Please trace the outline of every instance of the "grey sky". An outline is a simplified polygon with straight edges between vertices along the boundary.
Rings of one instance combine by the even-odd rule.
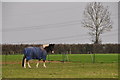
[[[89,35],[88,34],[88,30],[85,28],[81,27],[81,22],[84,17],[83,16],[83,12],[85,8],[87,3],[79,2],[3,2],[2,5],[2,14],[3,32],[3,43],[38,43],[42,44],[47,43],[69,43],[67,44],[74,43],[91,43],[90,39],[91,39]],[[102,4],[105,6],[109,6],[109,10],[111,14],[111,18],[113,22],[113,28],[111,32],[107,32],[103,34],[102,39],[103,43],[117,43],[118,41],[118,3],[112,2],[107,2]]]
[[[0,2],[0,43],[2,43],[2,2]]]

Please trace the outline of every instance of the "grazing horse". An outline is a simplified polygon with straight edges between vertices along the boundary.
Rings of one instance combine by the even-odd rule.
[[[43,66],[46,68],[45,62],[47,54],[47,53],[52,52],[53,54],[54,44],[50,44],[48,45],[43,45],[43,47],[28,47],[23,50],[24,55],[23,58],[22,63],[22,67],[26,68],[26,63],[27,63],[29,68],[31,68],[30,63],[29,65],[29,60],[33,59],[37,59],[38,61],[36,66],[37,68],[41,59],[43,60]]]

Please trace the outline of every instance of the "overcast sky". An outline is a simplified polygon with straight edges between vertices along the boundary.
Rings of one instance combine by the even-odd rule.
[[[3,35],[2,39],[3,43],[37,43],[41,44],[52,43],[63,43],[67,44],[80,43],[92,43],[90,39],[92,38],[88,35],[88,29],[81,26],[81,22],[83,19],[83,12],[87,4],[88,3],[82,2],[3,2],[2,5],[2,11]],[[109,10],[111,14],[111,18],[113,22],[113,28],[111,32],[107,32],[103,34],[101,38],[103,43],[118,43],[118,3],[116,2],[107,2],[105,3],[101,3],[105,6],[109,6]]]
[[[2,43],[2,3],[0,1],[0,43]]]

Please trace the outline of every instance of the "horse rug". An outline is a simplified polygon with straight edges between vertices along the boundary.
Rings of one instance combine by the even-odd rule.
[[[38,47],[27,47],[29,48],[25,48],[23,52],[26,57],[26,60],[37,59],[41,60],[40,59],[46,60],[47,53],[46,50],[43,49]]]

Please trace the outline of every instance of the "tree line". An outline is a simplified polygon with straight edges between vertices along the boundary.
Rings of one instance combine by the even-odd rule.
[[[55,52],[55,54],[61,54],[65,53],[70,54],[89,54],[96,53],[94,54],[101,53],[105,54],[108,53],[119,53],[118,50],[118,46],[120,45],[116,44],[55,44],[54,50]],[[41,44],[14,44],[16,45],[10,44],[2,44],[2,52],[3,56],[5,53],[6,55],[9,54],[23,54],[23,49],[27,47],[32,47],[30,46],[39,47],[43,45]]]

